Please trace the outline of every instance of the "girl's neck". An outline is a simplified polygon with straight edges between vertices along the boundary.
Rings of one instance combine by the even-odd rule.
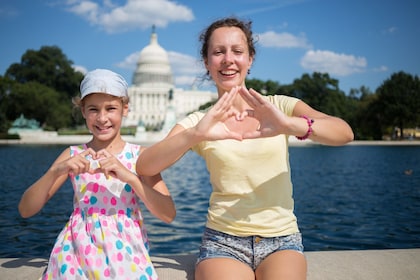
[[[92,139],[89,143],[88,141],[87,146],[91,148],[97,152],[97,151],[105,149],[110,153],[115,155],[120,153],[123,150],[126,143],[121,137],[119,137],[109,141],[101,141],[97,139]]]

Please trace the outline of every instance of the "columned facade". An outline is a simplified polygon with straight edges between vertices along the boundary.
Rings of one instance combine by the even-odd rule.
[[[128,92],[130,99],[130,112],[124,122],[123,126],[140,126],[144,127],[148,130],[160,131],[164,127],[169,127],[168,122],[165,126],[165,121],[182,118],[188,113],[192,111],[197,110],[199,106],[208,102],[216,98],[216,94],[209,91],[187,90],[179,89],[175,88],[170,64],[167,52],[158,44],[157,35],[154,28],[151,35],[150,43],[140,53],[136,69],[133,75],[132,85],[129,87]],[[172,117],[167,117],[169,113]]]

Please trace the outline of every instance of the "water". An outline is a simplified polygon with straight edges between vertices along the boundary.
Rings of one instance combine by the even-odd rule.
[[[323,250],[380,249],[405,248],[420,248],[420,146],[349,146],[339,147],[307,146],[290,148],[290,153],[296,212],[306,251]],[[21,218],[17,211],[17,205],[24,190],[42,174],[56,157],[66,147],[59,145],[0,145],[0,187],[3,193],[0,199],[0,257],[48,257],[56,237],[66,222],[72,210],[72,189],[70,183],[66,183],[37,215],[28,219]],[[205,220],[209,194],[211,190],[208,181],[208,175],[203,161],[195,154],[190,152],[176,164],[162,174],[174,198],[177,208],[177,216],[173,224],[167,225],[152,216],[145,210],[145,217],[153,255],[167,255],[197,252]]]

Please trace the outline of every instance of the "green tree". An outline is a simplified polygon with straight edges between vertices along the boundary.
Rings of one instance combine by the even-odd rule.
[[[401,71],[400,72],[392,74],[390,78],[384,81],[381,86],[377,90],[377,100],[372,104],[371,109],[380,118],[381,128],[386,129],[392,133],[394,127],[398,127],[400,131],[400,137],[404,138],[404,129],[408,127],[416,127],[420,125],[420,81],[418,76],[414,76]]]
[[[33,81],[22,84],[20,83],[15,83],[12,88],[11,92],[8,97],[8,107],[5,109],[6,115],[9,120],[13,120],[17,118],[23,113],[26,118],[35,119],[45,128],[56,130],[63,127],[68,127],[71,123],[71,104],[61,102],[59,93],[53,89],[49,87],[34,81]]]
[[[31,50],[27,50],[23,55],[20,63],[14,63],[7,69],[4,79],[0,81],[0,90],[3,86],[8,88],[7,104],[6,115],[9,120],[13,120],[22,113],[28,118],[34,118],[42,124],[44,128],[53,129],[77,125],[82,121],[73,119],[71,113],[72,107],[71,98],[78,95],[80,82],[83,78],[83,74],[72,69],[72,61],[67,58],[57,46],[42,46],[39,51]]]
[[[44,85],[54,89],[58,92],[64,94],[64,98],[67,100],[77,95],[80,82],[83,78],[83,74],[74,70],[72,67],[73,62],[66,57],[58,46],[42,46],[39,51],[31,50],[27,50],[23,55],[20,63],[13,63],[7,70],[5,76],[6,77],[19,83],[26,83],[32,81],[36,81]]]
[[[382,139],[382,134],[383,134],[380,123],[380,117],[372,109],[377,99],[377,95],[368,88],[363,86],[358,89],[351,89],[348,97],[349,123],[353,129],[355,135],[355,139],[360,140],[378,140]]]
[[[340,91],[338,84],[339,84],[338,80],[330,78],[329,74],[314,72],[311,77],[309,74],[303,74],[300,79],[295,79],[290,88],[292,95],[302,100],[316,109],[326,113],[346,119],[348,117],[346,109],[346,104],[347,100],[344,92]]]

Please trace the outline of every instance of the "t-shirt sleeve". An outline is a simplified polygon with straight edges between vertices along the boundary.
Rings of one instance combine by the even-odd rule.
[[[176,123],[184,127],[185,129],[193,127],[199,122],[204,115],[204,113],[200,111],[198,111],[190,114],[183,119]]]
[[[292,116],[294,108],[296,104],[300,99],[294,97],[283,95],[270,95],[265,97],[267,98],[267,99],[283,112],[288,116]]]

